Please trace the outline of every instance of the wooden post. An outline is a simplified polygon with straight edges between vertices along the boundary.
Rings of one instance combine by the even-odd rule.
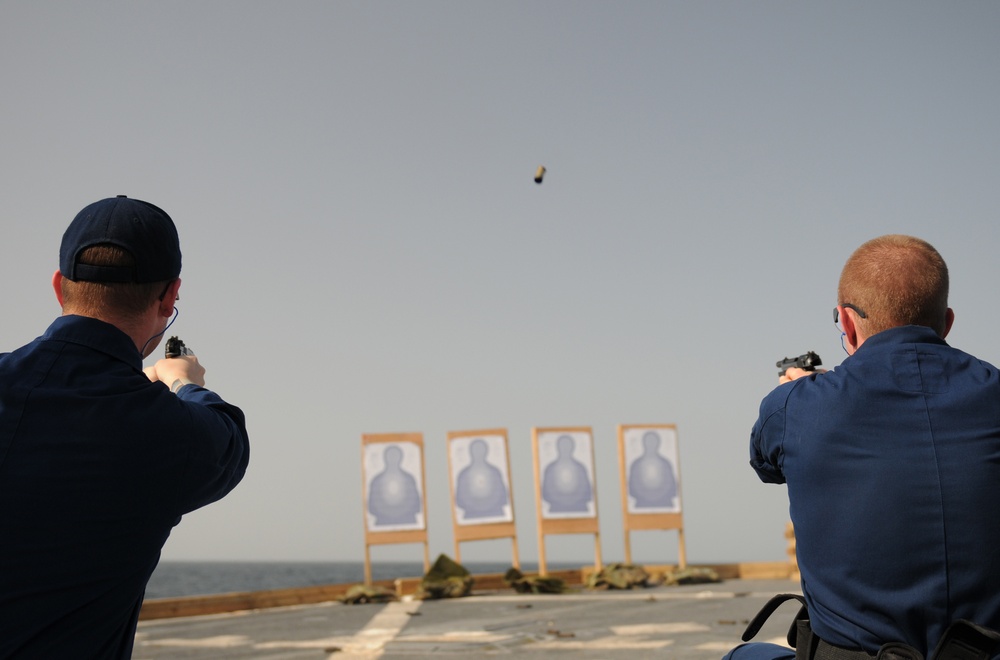
[[[455,551],[455,559],[461,564],[460,543],[466,541],[511,538],[514,568],[520,568],[515,520],[507,433],[506,429],[449,432],[447,436],[449,476]]]
[[[365,585],[371,585],[370,546],[384,544],[423,543],[424,571],[430,568],[426,513],[425,468],[422,433],[397,433],[393,434],[366,434],[362,436],[362,498],[365,527]]]
[[[565,427],[543,428],[534,427],[532,437],[539,548],[539,575],[548,575],[545,536],[551,534],[576,534],[585,533],[594,535],[595,570],[602,568],[594,460],[593,435],[590,427]]]
[[[618,425],[618,441],[626,563],[632,564],[630,533],[634,530],[678,530],[678,567],[686,568],[686,556],[681,499],[679,453],[676,426],[672,424],[655,424],[651,425]]]

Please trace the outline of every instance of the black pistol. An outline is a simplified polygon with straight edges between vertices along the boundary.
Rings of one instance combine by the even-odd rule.
[[[788,368],[794,367],[809,371],[815,371],[815,367],[822,364],[820,356],[814,352],[810,351],[795,358],[784,358],[776,363],[779,370],[779,376],[784,375]]]
[[[193,352],[188,349],[180,338],[176,336],[171,336],[167,341],[165,347],[165,358],[175,358],[188,355],[193,355]]]

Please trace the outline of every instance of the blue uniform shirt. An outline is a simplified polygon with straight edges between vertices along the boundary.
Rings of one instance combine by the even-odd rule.
[[[250,455],[243,413],[206,388],[187,384],[175,396],[161,383],[153,383],[142,373],[141,356],[130,338],[111,324],[78,315],[58,318],[41,338],[11,353],[0,355],[0,657],[51,658],[129,658],[146,582],[158,562],[161,547],[183,514],[222,498],[242,480]]]
[[[882,643],[896,641],[912,644],[927,657],[950,622],[962,618],[1000,630],[1000,492],[1000,375],[995,367],[951,347],[928,328],[907,325],[874,335],[832,372],[803,378],[778,387],[763,401],[751,437],[751,464],[764,482],[787,483],[803,589],[815,633],[831,644],[875,653]]]

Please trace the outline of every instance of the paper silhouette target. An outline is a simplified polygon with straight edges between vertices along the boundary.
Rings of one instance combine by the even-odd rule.
[[[513,521],[508,470],[508,462],[505,438],[499,434],[450,438],[449,446],[451,474],[454,497],[455,522],[459,525],[470,525]]]
[[[425,528],[425,519],[423,507],[422,459],[420,446],[411,442],[380,442],[364,445],[364,459],[365,491],[367,495],[366,520],[369,531],[421,530]]]
[[[629,513],[681,513],[679,488],[677,434],[674,428],[649,428],[633,427],[624,432],[625,473],[627,484],[627,509]]]
[[[588,432],[550,432],[538,433],[538,464],[541,475],[540,492],[542,517],[548,519],[573,518],[596,518],[592,440]]]

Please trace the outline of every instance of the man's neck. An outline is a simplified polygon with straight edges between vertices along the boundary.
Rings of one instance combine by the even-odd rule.
[[[154,327],[145,316],[138,318],[129,318],[104,314],[98,314],[88,313],[70,308],[63,308],[63,316],[72,315],[95,319],[114,326],[127,335],[135,345],[137,351],[141,352],[144,346],[148,341],[159,329],[150,329]]]

